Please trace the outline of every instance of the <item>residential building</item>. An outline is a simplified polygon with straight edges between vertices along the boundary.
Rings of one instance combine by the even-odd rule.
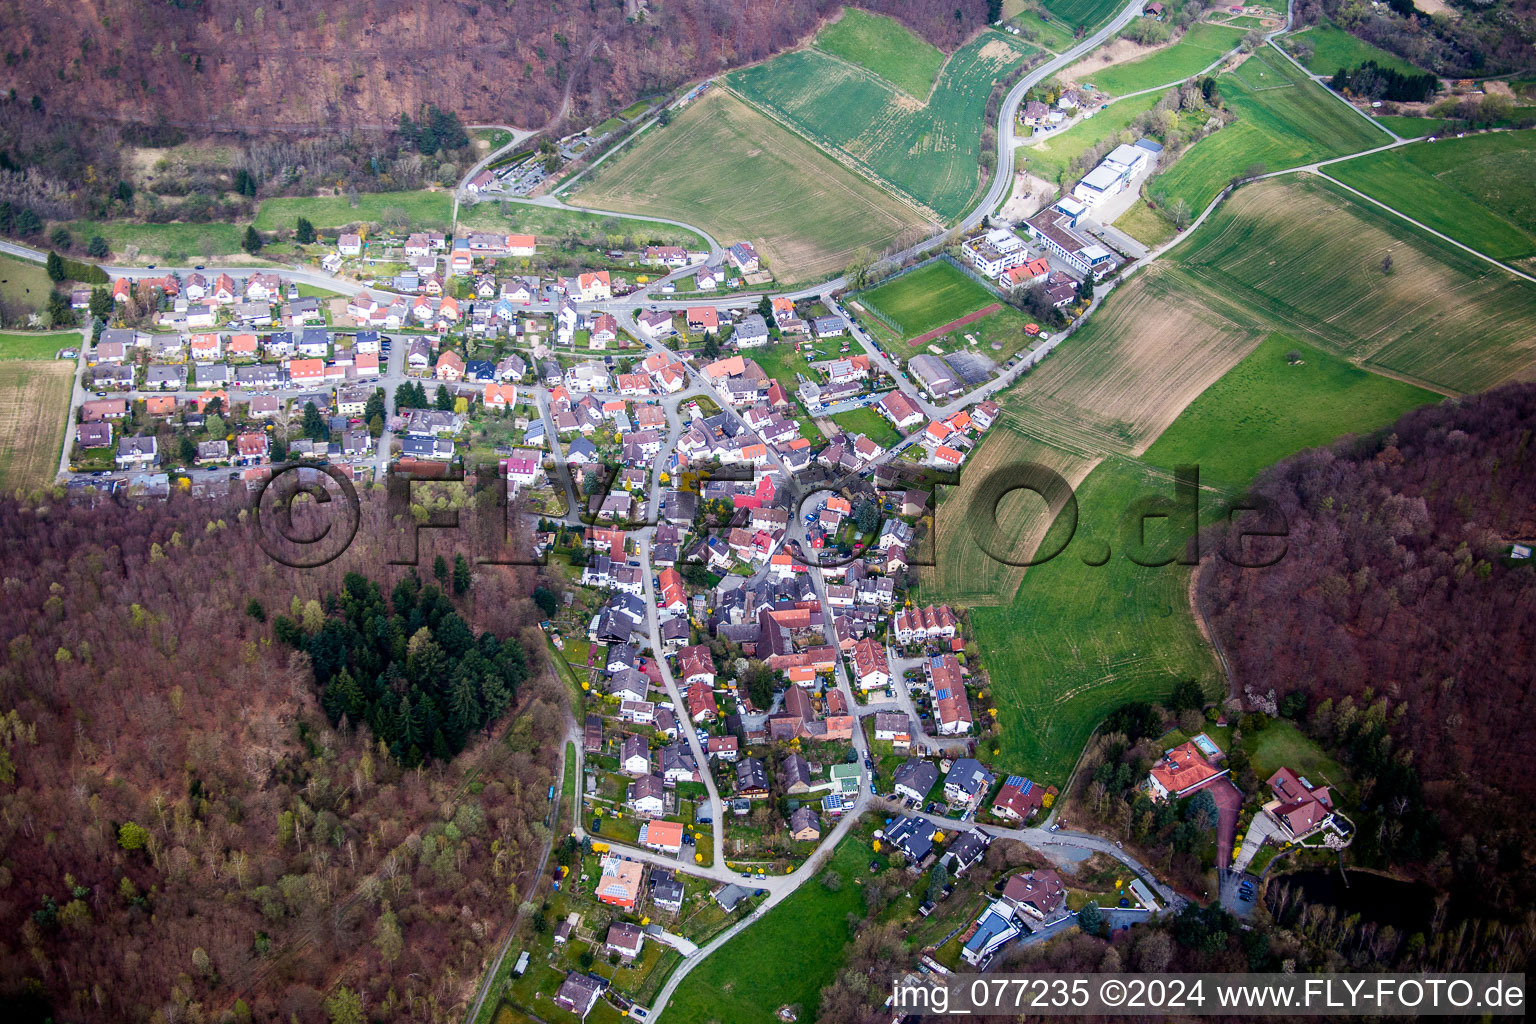
[[[918,758],[910,758],[896,769],[893,779],[893,790],[899,796],[910,798],[920,804],[926,800],[928,794],[939,779],[939,770],[932,762]]]
[[[1295,841],[1313,833],[1331,822],[1334,816],[1334,803],[1328,786],[1313,786],[1306,778],[1297,775],[1287,767],[1281,767],[1267,781],[1274,798],[1263,806],[1263,812],[1274,821],[1283,839]]]
[[[1171,797],[1180,798],[1200,789],[1229,772],[1225,766],[1218,768],[1193,739],[1165,752],[1163,758],[1149,771],[1148,784],[1149,796],[1155,801]],[[1221,752],[1202,735],[1199,739],[1204,739],[1217,758]]]

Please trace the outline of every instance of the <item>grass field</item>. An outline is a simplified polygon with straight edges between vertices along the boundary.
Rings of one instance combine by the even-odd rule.
[[[52,284],[42,264],[0,254],[0,296],[10,308],[28,311],[37,311],[46,307]]]
[[[1169,275],[1182,303],[1193,284],[1204,304],[1242,322],[1320,342],[1355,360],[1449,392],[1478,392],[1510,378],[1536,376],[1536,287],[1421,232],[1389,213],[1319,180],[1274,179],[1240,188],[1179,251],[1180,267]],[[1383,273],[1381,263],[1388,253],[1392,256],[1391,274]]]
[[[1301,733],[1294,724],[1283,719],[1273,719],[1258,733],[1244,735],[1244,744],[1256,775],[1267,780],[1279,767],[1288,767],[1315,784],[1343,785],[1348,776],[1333,758],[1329,757],[1316,743]]]
[[[1144,200],[1138,200],[1123,214],[1113,222],[1114,226],[1148,247],[1155,247],[1172,238],[1175,233],[1174,225],[1159,213],[1151,209]]]
[[[1298,451],[1328,443],[1345,434],[1367,432],[1392,422],[1413,408],[1442,400],[1439,394],[1358,368],[1339,356],[1276,333],[1198,396],[1147,450],[1143,460],[1168,471],[1181,464],[1199,464],[1202,484],[1238,491],[1248,486],[1260,470]],[[1299,352],[1302,362],[1292,366],[1286,355]]]
[[[986,102],[995,81],[1037,49],[1000,32],[985,31],[952,55],[925,103],[895,89],[886,82],[814,48],[791,52],[725,76],[729,87],[829,151],[839,153],[868,174],[887,183],[947,221],[965,212],[980,184],[979,157]]]
[[[944,54],[892,18],[845,7],[840,18],[817,35],[814,45],[819,49],[865,68],[919,101],[927,98],[944,63]]]
[[[44,485],[52,481],[57,470],[67,424],[75,363],[71,361],[20,359],[0,360],[0,492]],[[52,343],[56,349],[64,343],[62,336],[55,336]]]
[[[300,197],[267,199],[262,202],[254,222],[258,230],[269,231],[293,228],[299,216],[307,217],[316,229],[332,229],[359,223],[385,224],[403,217],[402,227],[412,230],[436,229],[447,230],[452,211],[452,195],[448,192],[413,191],[381,193],[360,193],[358,206],[353,207],[346,196]]]
[[[1099,89],[1114,95],[1122,95],[1165,84],[1180,82],[1201,71],[1236,46],[1245,33],[1242,29],[1197,21],[1176,43],[1136,60],[1111,66],[1094,73],[1086,79]]]
[[[1332,76],[1342,67],[1354,68],[1369,60],[1384,68],[1389,68],[1408,74],[1420,74],[1424,71],[1412,63],[1354,36],[1331,22],[1325,22],[1284,38],[1288,42],[1302,42],[1312,44],[1314,51],[1311,59],[1302,62],[1308,70],[1316,74]]]
[[[1062,184],[1068,163],[1099,142],[1127,128],[1136,117],[1155,106],[1161,96],[1157,92],[1112,103],[1108,109],[1097,112],[1093,118],[1083,120],[1066,130],[1046,135],[1038,141],[1016,147],[1016,164],[1019,168],[1053,183]]]
[[[695,251],[708,249],[707,242],[697,233],[674,225],[645,220],[509,202],[484,202],[460,207],[459,228],[513,233],[533,233],[539,240],[564,238],[569,235],[607,245],[609,240],[631,239],[636,245],[653,244],[681,245]]]
[[[1403,138],[1420,138],[1439,132],[1448,122],[1441,118],[1402,116],[1376,116],[1374,119],[1383,126]]]
[[[801,1006],[802,1020],[814,1017],[821,990],[835,977],[851,939],[847,917],[864,915],[863,890],[854,880],[866,876],[870,853],[866,838],[857,829],[838,844],[828,866],[845,880],[836,893],[814,880],[802,886],[690,972],[670,999],[663,1018],[672,1024],[703,1024],[720,1021],[736,1024],[777,1024],[776,1010],[785,1004]]]
[[[1147,187],[1153,196],[1166,195],[1169,200],[1182,197],[1196,214],[1205,208],[1234,177],[1257,165],[1271,171],[1372,148],[1390,142],[1389,137],[1304,75],[1281,56],[1261,49],[1246,60],[1237,70],[1218,78],[1220,92],[1239,119],[1192,146],[1173,166],[1159,173]]]
[[[22,332],[0,332],[0,361],[17,360],[53,360],[57,350],[79,344],[80,334],[70,332],[41,334]]]
[[[891,423],[872,408],[865,407],[847,412],[836,414],[830,418],[840,427],[846,431],[865,435],[883,447],[888,447],[898,442],[902,436]]]
[[[1536,257],[1536,129],[1447,139],[1369,155],[1326,167],[1324,172],[1436,230],[1495,258],[1514,261]]]
[[[997,301],[998,297],[943,259],[935,261],[857,296],[859,304],[877,310],[901,328],[901,336],[904,340],[916,337]]]
[[[1218,668],[1187,607],[1190,567],[1171,564],[1150,569],[1130,560],[1123,528],[1137,519],[1126,512],[1143,496],[1173,494],[1172,483],[1160,473],[1132,459],[1113,457],[1095,468],[1077,490],[1077,528],[1060,556],[1027,570],[1011,605],[973,609],[972,622],[984,653],[1001,730],[999,765],[1008,772],[1023,772],[1043,784],[1063,784],[1090,733],[1110,711],[1129,700],[1164,699],[1178,680],[1195,679],[1211,697],[1219,696],[1222,684]],[[1145,523],[1150,547],[1137,553],[1144,562],[1177,554],[1184,537],[1169,518]],[[1040,550],[1051,551],[1065,534],[1068,518],[1055,523]]]
[[[1004,18],[1020,30],[1024,37],[1056,52],[1064,52],[1076,44],[1072,29],[1061,19],[1043,10],[1037,0],[1004,0]]]
[[[1122,5],[1118,0],[1040,0],[1040,5],[1071,26],[1080,26],[1091,29],[1106,19]]]
[[[138,254],[134,262],[172,262],[201,260],[240,253],[244,227],[226,223],[195,224],[191,223],[144,224],[125,222],[72,221],[63,224],[82,248],[93,236],[99,235],[108,241],[114,258],[128,259],[126,254],[128,246],[137,246]],[[49,224],[50,231],[58,225]]]
[[[607,209],[669,217],[700,225],[725,245],[744,238],[754,241],[781,284],[812,279],[841,270],[860,255],[878,253],[905,230],[927,223],[914,209],[868,183],[734,97],[716,88],[691,104],[666,129],[654,130],[596,170],[596,178],[585,183],[571,201]]]

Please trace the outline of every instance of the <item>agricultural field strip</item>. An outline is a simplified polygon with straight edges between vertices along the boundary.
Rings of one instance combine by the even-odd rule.
[[[781,112],[767,105],[756,102],[724,80],[719,80],[716,85],[736,99],[747,104],[782,128],[796,135],[828,158],[869,181],[871,185],[889,193],[911,207],[924,219],[936,222],[943,220],[936,211],[906,190],[883,176],[868,164],[789,118]],[[857,68],[855,69],[876,81],[865,69]]]
[[[1206,22],[1196,22],[1180,39],[1133,60],[1106,66],[1084,77],[1102,90],[1114,95],[1127,96],[1150,90],[1167,88],[1181,83],[1194,76],[1206,73],[1218,66],[1239,49],[1243,32]],[[1193,68],[1170,80],[1151,85],[1130,81],[1151,70],[1163,73],[1165,66],[1171,74],[1173,65],[1182,65],[1182,57],[1214,53],[1214,59],[1201,67]],[[1131,86],[1122,93],[1116,84],[1123,82]],[[1064,74],[1069,74],[1074,70],[1069,67]]]

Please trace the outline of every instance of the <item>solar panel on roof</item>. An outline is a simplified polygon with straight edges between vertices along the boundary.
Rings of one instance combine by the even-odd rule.
[[[940,688],[937,692],[937,699],[942,700],[950,699],[950,690],[947,688]]]
[[[1020,787],[1021,794],[1028,794],[1032,789],[1034,785],[1032,781],[1025,779]]]

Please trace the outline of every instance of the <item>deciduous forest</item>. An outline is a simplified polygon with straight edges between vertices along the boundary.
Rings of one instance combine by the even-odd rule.
[[[383,503],[366,503],[357,539],[341,558],[317,570],[286,569],[260,550],[245,510],[174,498],[170,503],[0,505],[0,558],[6,609],[0,636],[0,996],[9,1020],[195,1021],[460,1020],[485,958],[522,897],[547,841],[547,796],[567,718],[564,690],[544,668],[531,570],[457,562],[448,549],[443,580],[423,585],[410,569],[387,565]],[[362,678],[376,658],[387,687],[410,690],[428,659],[450,682],[441,725],[445,748],[422,747],[417,759],[376,735],[368,713],[321,704],[314,668],[340,675],[329,640],[370,624],[390,648],[356,647],[338,662]],[[468,679],[479,706],[455,709],[453,683]],[[298,648],[274,635],[281,620]],[[394,643],[406,629],[403,660]]]
[[[1519,384],[1411,412],[1386,432],[1297,455],[1265,472],[1254,489],[1277,504],[1289,524],[1285,556],[1268,569],[1241,569],[1219,558],[1209,561],[1199,577],[1199,596],[1238,687],[1260,702],[1286,705],[1314,738],[1339,754],[1362,785],[1355,858],[1402,867],[1495,913],[1525,915],[1534,894],[1529,854],[1536,839],[1529,810],[1536,791],[1529,754],[1536,745],[1536,713],[1530,668],[1536,644],[1536,566],[1509,557],[1511,542],[1536,537],[1535,385]]]

